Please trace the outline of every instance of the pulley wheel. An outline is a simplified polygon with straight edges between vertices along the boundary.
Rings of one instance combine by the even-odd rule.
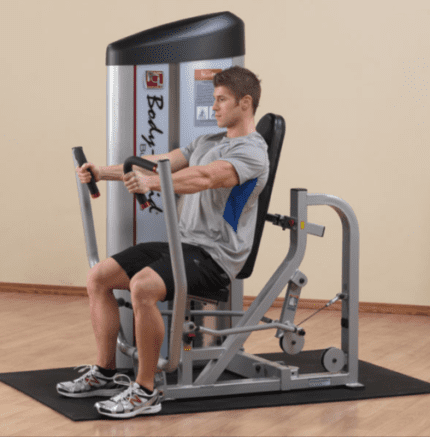
[[[286,332],[280,340],[280,346],[282,350],[286,353],[290,355],[294,355],[299,353],[302,351],[304,344],[304,336],[301,336],[296,333]]]
[[[333,347],[328,349],[323,353],[322,358],[322,364],[328,372],[338,372],[344,367],[345,363],[345,355],[343,351],[339,349]]]

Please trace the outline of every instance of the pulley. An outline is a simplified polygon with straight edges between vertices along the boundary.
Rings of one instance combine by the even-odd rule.
[[[321,360],[323,367],[329,372],[339,372],[345,365],[345,355],[343,351],[334,347],[331,347],[324,351]]]
[[[280,346],[282,350],[286,353],[290,355],[295,355],[301,352],[303,348],[304,344],[304,336],[297,333],[290,332],[286,332],[280,339]]]

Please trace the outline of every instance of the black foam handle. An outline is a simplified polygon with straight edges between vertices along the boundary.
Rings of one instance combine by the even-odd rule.
[[[125,160],[124,165],[124,175],[132,171],[132,166],[135,165],[150,171],[156,172],[157,168],[157,163],[135,156],[131,156]],[[151,202],[146,198],[145,194],[137,193],[136,198],[141,206],[142,210],[150,206],[151,206]]]
[[[88,162],[83,151],[83,147],[75,147],[73,148],[72,148],[75,158],[80,168],[83,165]],[[91,175],[91,180],[87,185],[89,189],[92,198],[98,198],[100,195],[97,185],[95,181],[94,176],[90,169],[88,169]]]

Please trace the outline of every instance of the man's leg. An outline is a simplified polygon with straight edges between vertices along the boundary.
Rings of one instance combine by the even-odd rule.
[[[130,283],[131,296],[135,320],[136,334],[136,343],[139,359],[139,368],[136,382],[147,389],[152,391],[154,387],[154,378],[165,333],[165,328],[163,319],[156,303],[165,299],[166,295],[166,287],[162,278],[150,267],[146,267],[134,276]]]
[[[117,338],[120,326],[119,309],[113,291],[115,289],[121,289],[128,290],[130,286],[130,280],[125,272],[115,260],[109,258],[94,266],[89,272],[87,278],[87,289],[90,300],[90,308],[92,324],[97,346],[97,360],[96,364],[107,369],[116,369],[116,350]]]

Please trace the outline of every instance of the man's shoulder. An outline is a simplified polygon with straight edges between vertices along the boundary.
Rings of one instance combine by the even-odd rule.
[[[248,141],[253,144],[255,145],[263,148],[267,150],[268,146],[263,136],[257,131],[256,131],[247,136],[249,137]]]
[[[221,141],[225,138],[226,134],[226,132],[218,132],[220,133],[209,134],[205,134],[198,137],[197,136],[196,142],[200,143],[217,142]]]
[[[210,134],[205,134],[198,137],[195,139],[193,150],[199,149],[200,151],[213,149],[217,145],[223,146],[223,153],[235,153],[235,151],[242,153],[246,152],[248,154],[257,153],[255,149],[259,149],[263,153],[267,154],[268,146],[262,135],[256,131],[245,136],[232,138],[228,138],[225,132]]]
[[[260,148],[267,151],[268,147],[267,143],[263,137],[259,132],[255,131],[245,136],[230,139],[230,143],[231,147],[235,147],[245,145],[249,147],[253,147]]]

